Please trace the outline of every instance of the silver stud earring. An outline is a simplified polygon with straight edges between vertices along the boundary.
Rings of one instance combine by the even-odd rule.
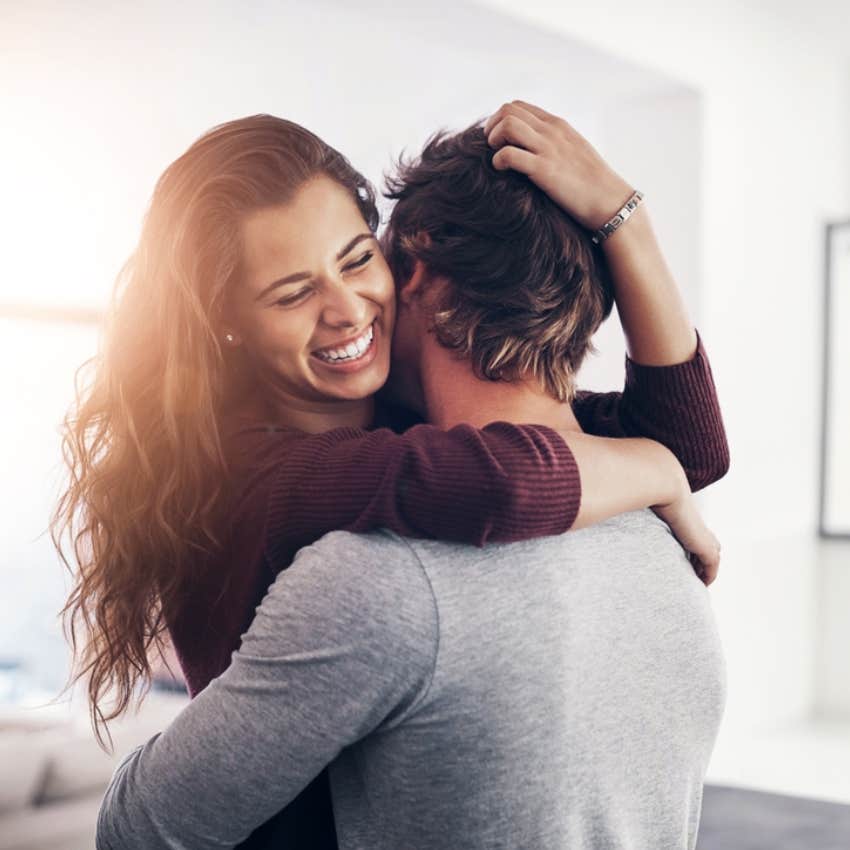
[[[229,344],[233,344],[235,340],[235,338],[233,334],[228,332],[225,336],[225,341]]]

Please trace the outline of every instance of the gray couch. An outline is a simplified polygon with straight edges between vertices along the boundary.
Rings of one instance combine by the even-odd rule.
[[[189,700],[182,694],[152,692],[146,697],[138,714],[132,713],[110,725],[115,748],[111,755],[104,753],[96,743],[84,709],[56,706],[45,709],[16,709],[0,711],[0,850],[93,850],[96,818],[103,792],[117,763],[124,754],[166,726]]]

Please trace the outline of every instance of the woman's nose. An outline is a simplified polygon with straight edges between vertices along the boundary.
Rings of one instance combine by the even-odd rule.
[[[368,302],[350,286],[342,282],[335,282],[328,286],[324,296],[323,319],[327,325],[338,327],[358,327],[365,323],[368,316]]]

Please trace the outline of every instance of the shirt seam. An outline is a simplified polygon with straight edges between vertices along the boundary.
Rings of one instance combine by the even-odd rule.
[[[434,613],[435,625],[436,632],[432,666],[428,676],[427,684],[422,692],[408,708],[392,724],[393,728],[405,721],[425,700],[431,692],[441,645],[441,625],[439,608],[432,583],[423,563],[415,550],[407,539],[390,531],[391,536],[404,544],[415,560],[427,584]]]

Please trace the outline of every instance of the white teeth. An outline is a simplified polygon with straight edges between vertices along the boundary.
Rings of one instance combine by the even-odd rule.
[[[316,352],[317,356],[326,361],[333,362],[358,358],[369,348],[374,336],[374,326],[370,325],[366,332],[359,338],[353,342],[348,344],[344,348],[334,349],[330,349]]]

